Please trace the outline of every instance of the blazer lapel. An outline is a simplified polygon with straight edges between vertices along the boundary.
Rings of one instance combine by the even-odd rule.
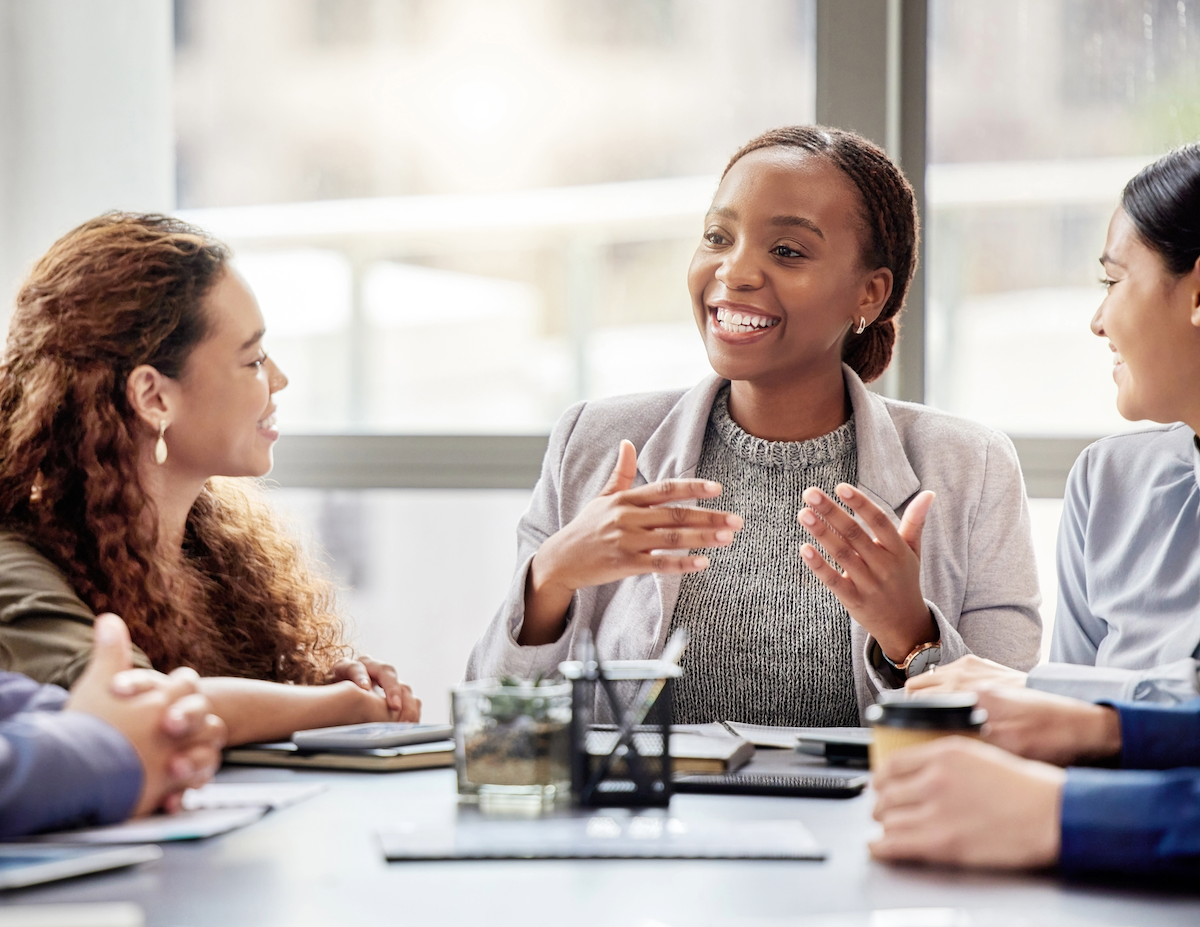
[[[858,461],[858,487],[877,502],[884,504],[895,514],[920,490],[920,481],[910,463],[886,404],[882,398],[868,390],[856,373],[849,366],[843,365],[846,385],[854,414]]]
[[[638,473],[647,484],[666,479],[694,478],[698,465],[708,421],[716,395],[726,381],[715,374],[707,377],[686,393],[668,414],[639,451],[638,458]],[[655,658],[661,653],[677,599],[682,577],[678,574],[655,574],[654,578],[659,596],[660,611],[657,633],[653,636],[654,646],[646,658]]]

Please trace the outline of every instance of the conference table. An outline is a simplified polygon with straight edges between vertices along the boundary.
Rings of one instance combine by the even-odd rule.
[[[164,845],[164,858],[150,864],[2,895],[0,905],[132,901],[143,907],[149,927],[370,925],[387,924],[498,927],[562,924],[673,927],[797,925],[801,927],[1118,927],[1200,925],[1200,890],[1065,880],[1056,874],[997,874],[883,865],[870,860],[866,845],[873,831],[871,790],[849,800],[676,794],[670,812],[689,819],[802,821],[828,853],[824,861],[740,860],[539,860],[386,862],[377,834],[400,822],[445,820],[458,814],[453,770],[442,769],[383,774],[224,768],[217,781],[320,781],[328,789],[298,804],[271,812],[251,826],[206,840]],[[749,769],[767,772],[820,763],[784,750],[760,750]]]

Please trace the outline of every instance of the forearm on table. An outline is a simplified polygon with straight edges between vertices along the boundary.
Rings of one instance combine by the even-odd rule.
[[[303,686],[232,677],[207,677],[200,680],[201,690],[213,704],[213,712],[224,720],[228,732],[227,745],[288,739],[295,731],[375,720],[371,694],[348,680],[321,686]]]

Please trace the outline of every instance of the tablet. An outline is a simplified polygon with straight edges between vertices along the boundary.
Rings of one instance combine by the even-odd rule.
[[[346,750],[351,751],[388,748],[448,740],[453,737],[453,726],[449,724],[426,724],[407,722],[375,722],[297,731],[291,739],[298,749],[314,751]]]
[[[100,848],[45,844],[0,844],[0,890],[21,888],[91,873],[120,868],[159,859],[163,852],[157,845],[136,845]]]

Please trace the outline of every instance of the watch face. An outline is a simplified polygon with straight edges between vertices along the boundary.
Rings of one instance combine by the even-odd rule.
[[[906,674],[909,678],[922,674],[932,666],[940,662],[942,648],[935,646],[926,649],[914,656],[907,667]]]

